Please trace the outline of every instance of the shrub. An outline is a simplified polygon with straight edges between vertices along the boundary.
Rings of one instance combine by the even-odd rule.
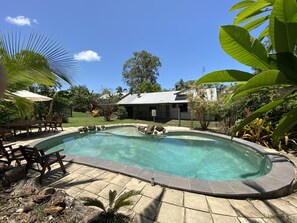
[[[19,112],[18,111],[14,104],[11,102],[6,101],[2,101],[0,104],[0,123],[1,125],[7,123],[15,121],[15,120],[20,118]]]
[[[95,109],[91,111],[91,113],[92,117],[96,117],[100,116],[100,109]]]
[[[120,223],[120,222],[125,223],[132,222],[130,221],[130,217],[118,212],[121,207],[123,207],[128,206],[133,204],[133,201],[129,200],[130,197],[141,194],[139,193],[141,192],[133,190],[126,192],[123,193],[117,197],[117,191],[113,190],[114,191],[110,190],[109,193],[109,203],[108,208],[105,208],[105,205],[99,200],[95,198],[84,197],[82,198],[84,205],[89,206],[94,206],[99,208],[103,210],[102,211],[97,217],[96,222],[109,223],[117,222]]]
[[[128,116],[128,114],[125,108],[126,107],[120,106],[119,106],[116,113],[119,120],[120,118],[121,120],[127,118]]]

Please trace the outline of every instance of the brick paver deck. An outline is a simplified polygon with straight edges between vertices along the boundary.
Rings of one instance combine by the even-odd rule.
[[[78,198],[87,196],[90,197],[99,198],[104,204],[108,205],[108,194],[109,190],[117,190],[119,194],[125,191],[133,189],[140,190],[142,194],[132,198],[135,204],[123,210],[132,216],[135,222],[143,222],[176,223],[209,222],[213,223],[228,222],[240,222],[244,223],[249,222],[272,222],[297,222],[297,192],[286,197],[268,200],[243,200],[227,199],[208,196],[166,188],[158,185],[152,186],[148,183],[137,179],[103,170],[74,163],[65,162],[65,166],[67,170],[68,174],[65,175],[55,166],[53,171],[49,173],[44,181],[44,185],[48,185],[65,190],[71,196]]]

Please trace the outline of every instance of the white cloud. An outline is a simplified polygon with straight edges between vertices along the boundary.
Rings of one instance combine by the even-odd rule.
[[[33,19],[33,20],[24,16],[20,16],[14,17],[7,16],[4,20],[12,24],[20,26],[27,26],[25,25],[31,26],[31,22],[35,22],[34,23],[38,24],[38,21],[35,19]]]
[[[80,61],[88,61],[86,62],[95,61],[101,61],[101,56],[99,56],[96,52],[89,50],[85,51],[84,51],[74,54],[74,59]]]

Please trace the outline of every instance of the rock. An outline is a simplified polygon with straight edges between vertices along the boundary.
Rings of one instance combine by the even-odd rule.
[[[98,218],[99,218],[100,211],[92,208],[88,208],[84,213],[84,221],[87,223],[91,223],[98,222]]]
[[[9,165],[5,163],[0,162],[0,174],[4,173],[9,170],[13,169],[13,166],[11,165]]]
[[[81,127],[83,128],[78,128],[78,131],[82,133],[83,132],[87,132],[89,130],[85,127]]]
[[[156,135],[162,135],[164,133],[162,131],[160,132],[156,130],[155,130],[153,134]]]
[[[145,133],[150,135],[153,134],[155,126],[154,125],[150,125],[146,128]]]
[[[146,127],[147,126],[139,126],[138,129],[139,132],[144,133],[145,133]]]
[[[36,205],[34,202],[31,201],[27,203],[23,208],[23,212],[27,213],[28,212],[32,210]]]
[[[16,213],[20,213],[24,211],[24,209],[22,208],[20,208],[16,210]]]
[[[88,126],[87,129],[88,127],[88,131],[95,131],[96,129],[96,127],[94,126]]]
[[[56,190],[54,189],[56,188],[50,187],[46,187],[48,188],[44,188],[41,192],[40,190],[39,195],[50,195],[54,194]]]
[[[155,130],[159,131],[157,132],[162,132],[164,129],[164,127],[160,125],[156,125],[158,126],[155,126]]]
[[[36,203],[41,203],[50,199],[51,195],[49,194],[47,195],[38,195],[34,196],[33,201]]]
[[[57,206],[48,206],[50,207],[47,207],[44,209],[45,213],[46,213],[50,215],[56,215],[61,213],[64,209],[63,207]]]
[[[59,190],[57,191],[53,194],[48,206],[59,206],[64,208],[66,205],[65,200],[66,196],[66,192],[61,190]]]
[[[100,131],[102,129],[100,128],[102,127],[98,126],[96,127],[97,131]]]
[[[12,193],[13,196],[28,196],[33,194],[37,194],[40,191],[41,187],[40,183],[39,183],[38,179],[34,178],[26,178],[19,181],[14,190]]]
[[[102,125],[101,128],[103,130],[105,130],[106,126],[105,128],[105,125]]]
[[[21,166],[17,166],[19,167],[16,167],[8,171],[6,171],[4,177],[10,184],[18,181],[22,179],[26,176],[26,172],[25,167]]]

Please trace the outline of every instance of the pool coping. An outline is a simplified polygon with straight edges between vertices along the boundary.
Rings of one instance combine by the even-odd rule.
[[[232,198],[271,198],[283,196],[289,194],[293,183],[295,179],[295,170],[291,161],[286,157],[275,151],[270,150],[260,145],[238,138],[233,138],[233,140],[241,144],[251,147],[260,153],[266,155],[270,159],[272,166],[270,171],[266,175],[253,179],[241,181],[214,181],[189,178],[185,178],[143,168],[106,160],[102,160],[93,158],[70,155],[66,155],[65,161],[73,162],[99,168],[118,173],[130,176],[149,182],[154,178],[154,183],[171,188],[208,195]],[[168,133],[195,133],[218,137],[230,140],[230,136],[228,136],[216,133],[193,130],[168,130]],[[78,130],[63,131],[58,135],[50,136],[42,139],[36,140],[29,145],[34,146],[50,139],[78,132]],[[123,127],[134,126],[132,127],[144,126],[141,124],[137,125],[125,124],[121,124],[117,125],[109,125],[105,128]]]

